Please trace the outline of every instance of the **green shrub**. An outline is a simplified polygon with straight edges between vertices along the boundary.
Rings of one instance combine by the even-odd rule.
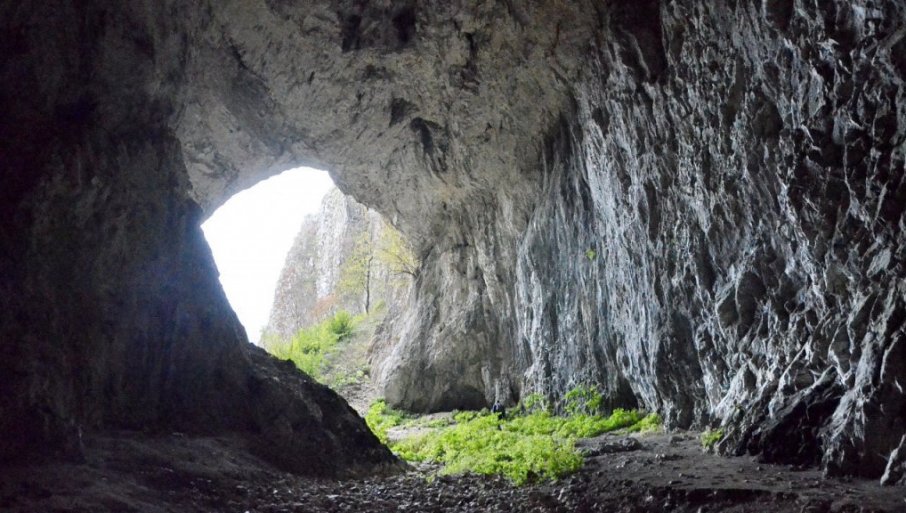
[[[712,430],[709,429],[702,433],[700,439],[702,445],[704,449],[710,450],[716,444],[722,440],[724,435],[722,429]]]
[[[406,428],[439,428],[448,426],[454,423],[453,419],[449,418],[440,418],[416,417],[402,423],[402,426]]]
[[[291,360],[301,370],[317,380],[321,380],[321,374],[326,356],[335,350],[338,342],[351,333],[357,320],[347,312],[342,311],[335,314],[332,318],[310,327],[301,329],[289,341],[277,341],[269,339],[265,347],[272,354],[280,359]]]
[[[536,393],[532,393],[521,399],[521,409],[526,412],[545,411],[550,412],[552,409],[550,403],[542,394]]]
[[[547,414],[537,414],[533,423],[530,417],[518,417],[530,421],[519,426],[512,425],[510,421],[501,421],[495,414],[485,413],[433,432],[403,440],[392,445],[392,449],[405,459],[412,461],[430,461],[444,464],[442,474],[454,474],[468,472],[505,475],[517,484],[538,479],[552,479],[575,471],[582,465],[582,459],[573,446],[573,440],[556,437],[544,433],[549,430],[540,425]],[[467,418],[460,414],[459,419]]]
[[[380,441],[386,445],[388,441],[387,431],[391,428],[401,425],[409,416],[402,412],[389,408],[384,400],[382,399],[376,401],[370,406],[368,411],[365,416],[366,423],[371,430]]]
[[[576,440],[620,429],[627,429],[635,432],[656,429],[660,426],[660,417],[655,414],[644,416],[639,411],[614,410],[609,417],[585,414],[555,416],[542,407],[547,403],[537,397],[528,402],[533,411],[503,419],[487,411],[454,413],[452,425],[446,425],[430,432],[393,443],[390,448],[404,459],[411,461],[427,461],[443,464],[442,474],[451,474],[469,472],[504,475],[517,484],[557,478],[576,471],[584,462],[574,446]],[[405,416],[387,408],[382,400],[372,405],[366,417],[368,424],[379,438],[386,443],[388,428],[405,423]]]
[[[637,423],[627,428],[626,431],[631,433],[640,432],[640,433],[655,432],[662,430],[663,426],[663,419],[656,413],[650,413],[643,418]]]
[[[347,336],[352,332],[353,326],[353,318],[347,311],[340,311],[334,315],[334,317],[328,321],[328,329],[338,337],[339,340]]]
[[[564,398],[563,408],[566,413],[571,415],[582,414],[598,414],[603,403],[603,397],[597,389],[586,385],[580,385],[568,391]]]

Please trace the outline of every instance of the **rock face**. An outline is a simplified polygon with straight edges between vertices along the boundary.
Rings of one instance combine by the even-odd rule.
[[[385,376],[388,397],[403,405],[428,409],[459,403],[486,403],[503,385],[515,396],[528,387],[559,397],[581,381],[605,385],[612,405],[638,405],[662,412],[672,426],[722,424],[728,435],[721,447],[727,452],[760,454],[765,460],[824,465],[831,472],[880,476],[906,428],[904,382],[904,238],[904,71],[895,48],[905,47],[902,7],[841,4],[787,7],[774,1],[722,10],[674,1],[637,12],[609,11],[605,28],[574,85],[575,103],[541,145],[542,191],[523,233],[508,247],[504,234],[513,220],[497,217],[489,228],[478,222],[470,243],[428,261],[434,268],[417,292],[430,297],[452,287],[460,308],[440,308],[420,298],[393,366]],[[462,333],[444,336],[441,312],[452,310]],[[460,264],[458,280],[450,269],[449,258]],[[510,191],[500,191],[496,204],[505,204]]]
[[[259,356],[243,344],[217,284],[196,223],[231,193],[293,164],[330,169],[340,189],[382,213],[413,240],[423,265],[408,309],[395,324],[398,341],[381,367],[383,392],[393,404],[424,410],[485,405],[497,396],[511,400],[532,389],[557,397],[579,381],[602,385],[612,406],[638,406],[661,411],[672,426],[722,424],[728,434],[722,450],[760,454],[767,460],[822,464],[830,471],[880,477],[889,461],[896,475],[903,456],[891,457],[906,430],[906,272],[904,268],[906,9],[900,3],[868,1],[609,2],[291,2],[260,0],[184,3],[130,1],[111,7],[102,2],[54,2],[37,7],[3,2],[2,135],[2,247],[0,435],[18,443],[3,454],[19,453],[44,440],[59,440],[71,427],[201,421],[212,404],[228,409],[257,389],[246,379]],[[307,416],[299,406],[268,441],[333,427],[330,414]],[[208,426],[267,425],[254,402]],[[266,382],[272,395],[311,405],[281,379]],[[39,442],[26,443],[24,433],[39,433]]]
[[[721,12],[681,3],[661,4],[645,15],[613,13],[609,41],[590,62],[578,86],[576,117],[562,124],[544,155],[549,170],[543,196],[519,245],[516,284],[516,337],[523,342],[526,378],[557,395],[581,378],[606,383],[616,404],[638,404],[661,411],[674,426],[720,423],[729,434],[723,450],[759,454],[770,462],[821,463],[830,471],[880,476],[906,427],[904,308],[904,139],[906,135],[903,72],[895,46],[903,47],[903,7],[845,4],[795,5],[767,2]]]
[[[385,245],[394,232],[378,213],[358,203],[335,188],[325,196],[319,212],[306,218],[288,254],[278,282],[265,337],[289,338],[300,329],[314,324],[341,310],[356,315],[383,304],[392,312],[398,311],[405,299],[411,284],[411,277],[395,267]]]
[[[248,343],[216,280],[215,265],[199,227],[204,215],[192,197],[185,156],[174,127],[185,101],[189,50],[200,45],[195,27],[199,12],[182,11],[179,2],[124,2],[111,9],[103,2],[62,2],[27,7],[11,2],[0,2],[0,24],[5,35],[0,66],[0,106],[6,114],[0,125],[0,208],[3,220],[0,241],[0,460],[30,458],[39,453],[79,458],[81,433],[104,429],[169,430],[192,433],[236,432],[245,435],[254,450],[289,470],[316,475],[338,475],[371,472],[394,465],[395,459],[375,438],[351,408],[331,391]]]

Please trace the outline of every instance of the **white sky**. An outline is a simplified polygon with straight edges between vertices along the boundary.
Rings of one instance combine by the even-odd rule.
[[[212,250],[220,275],[220,281],[231,304],[245,328],[250,340],[257,343],[262,328],[266,325],[273,300],[276,283],[288,252],[305,216],[318,211],[322,198],[334,186],[327,172],[308,168],[296,168],[270,178],[236,194],[217,210],[201,227]]]

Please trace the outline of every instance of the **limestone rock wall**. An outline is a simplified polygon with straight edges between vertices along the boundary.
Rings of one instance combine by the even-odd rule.
[[[326,462],[378,461],[349,456],[336,433],[362,433],[328,396],[244,346],[216,283],[196,222],[230,194],[283,169],[303,163],[330,170],[341,190],[386,216],[413,240],[423,265],[409,307],[396,322],[390,356],[378,368],[388,401],[419,410],[475,406],[537,390],[557,396],[579,381],[602,384],[612,406],[636,405],[663,412],[672,426],[722,424],[729,435],[721,449],[867,475],[900,479],[904,422],[904,152],[904,8],[900,2],[794,0],[593,2],[359,1],[81,2],[58,0],[36,6],[0,1],[3,44],[0,204],[3,213],[0,310],[2,341],[0,407],[6,454],[81,426],[206,419],[202,405],[218,404],[231,413],[208,425],[217,430],[240,424],[273,442],[318,432],[310,449]],[[273,400],[232,408],[265,389]],[[262,367],[277,373],[268,379],[250,379]]]
[[[526,225],[502,217],[507,199],[521,197],[509,189],[493,189],[492,200],[476,196],[475,203],[497,207],[464,214],[458,228],[472,227],[465,244],[427,261],[415,308],[404,324],[399,346],[385,368],[385,394],[398,404],[423,409],[479,404],[540,390],[556,398],[580,382],[604,385],[612,406],[640,406],[663,413],[672,426],[722,426],[728,435],[720,448],[726,452],[759,454],[764,460],[823,465],[831,472],[879,476],[892,465],[906,425],[906,398],[903,391],[904,305],[903,231],[906,184],[903,179],[906,112],[900,51],[904,44],[902,5],[869,3],[742,2],[720,7],[681,2],[651,3],[631,7],[614,6],[602,15],[602,33],[591,44],[562,120],[550,125],[538,147],[541,187]]]
[[[548,153],[545,193],[520,244],[516,286],[517,337],[526,344],[527,381],[557,396],[581,380],[605,382],[615,404],[638,404],[662,412],[673,426],[720,424],[728,434],[723,451],[759,454],[767,460],[809,464],[822,463],[830,471],[880,476],[906,428],[906,396],[903,391],[906,305],[903,253],[904,241],[906,108],[900,50],[904,46],[903,5],[865,3],[741,2],[728,9],[677,2],[653,6],[649,13],[611,13],[611,37],[592,54],[576,89],[576,116],[561,126]]]
[[[245,436],[252,449],[289,470],[318,475],[354,474],[392,467],[396,459],[381,445],[345,401],[285,363],[278,362],[249,344],[218,283],[213,259],[199,227],[204,215],[193,197],[182,146],[174,128],[185,98],[187,54],[197,42],[200,7],[178,2],[51,2],[35,4],[0,2],[0,30],[5,33],[0,68],[2,120],[0,124],[0,270],[0,460],[30,458],[39,455],[80,458],[82,434],[108,428],[210,434],[234,432]]]
[[[385,248],[389,230],[394,230],[378,213],[358,203],[335,188],[325,196],[319,212],[306,218],[289,251],[276,287],[274,300],[264,338],[273,337],[285,339],[295,334],[298,330],[312,325],[342,310],[354,315],[365,313],[366,301],[370,310],[380,306],[396,313],[405,301],[411,285],[411,277],[392,265],[392,255],[384,254],[391,248]],[[362,287],[343,282],[360,281]]]

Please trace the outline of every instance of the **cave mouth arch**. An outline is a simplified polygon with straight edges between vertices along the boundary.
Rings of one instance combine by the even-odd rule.
[[[843,398],[829,419],[808,422],[810,436],[827,436],[821,460],[829,472],[877,475],[901,450],[905,423],[870,414],[875,406],[902,413],[905,398],[890,379],[901,376],[903,302],[902,223],[902,110],[888,100],[903,92],[901,9],[842,9],[835,2],[796,10],[790,25],[778,31],[770,9],[687,8],[690,2],[662,2],[645,17],[603,3],[538,2],[507,10],[491,2],[460,13],[453,4],[415,10],[415,30],[398,46],[385,10],[338,13],[326,2],[306,6],[262,1],[209,3],[92,2],[9,9],[2,21],[12,36],[0,70],[4,77],[3,155],[0,302],[0,385],[0,435],[25,442],[0,447],[0,457],[66,439],[73,427],[196,426],[263,431],[277,453],[312,459],[293,439],[313,440],[310,453],[343,458],[347,440],[309,437],[327,416],[308,416],[319,390],[300,379],[279,387],[269,376],[294,376],[250,345],[225,301],[198,225],[226,190],[255,182],[246,171],[263,174],[300,161],[329,164],[343,190],[389,214],[426,253],[418,292],[437,301],[413,301],[396,380],[389,388],[401,403],[428,389],[434,406],[449,396],[450,382],[490,383],[484,376],[508,376],[512,391],[542,383],[555,393],[581,371],[604,377],[617,392],[624,376],[645,406],[693,412],[700,423],[734,420],[731,449],[767,454],[800,429],[798,413],[826,397]],[[766,284],[753,299],[769,333],[725,325],[722,300],[745,289],[750,275]],[[290,403],[285,430],[270,431],[275,405]],[[344,52],[344,22],[354,16],[361,37]],[[781,399],[791,414],[779,423],[766,423]]]
[[[258,344],[270,311],[278,278],[290,248],[305,217],[316,213],[325,195],[336,186],[327,171],[306,167],[296,167],[264,179],[233,195],[214,211],[200,226],[212,251],[218,270],[220,282],[231,306],[246,330],[249,341]]]

